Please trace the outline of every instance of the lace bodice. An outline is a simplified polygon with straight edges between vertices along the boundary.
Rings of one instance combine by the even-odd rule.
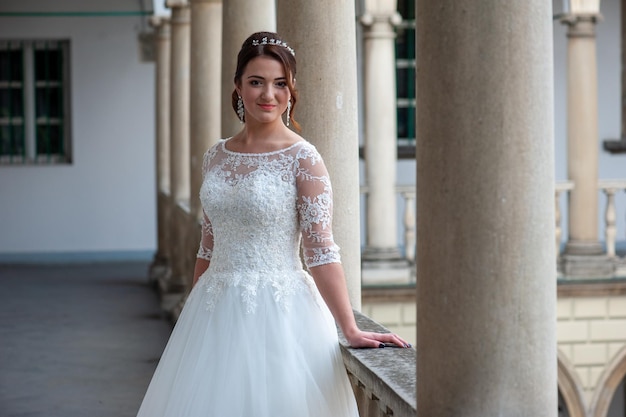
[[[340,261],[339,249],[334,242],[331,228],[332,210],[332,188],[327,171],[319,154],[313,145],[305,141],[298,142],[287,148],[277,151],[257,154],[239,153],[228,150],[225,141],[221,141],[205,153],[203,167],[203,179],[200,196],[204,212],[199,257],[210,261],[210,266],[203,276],[202,285],[206,286],[209,308],[213,307],[223,289],[229,286],[241,286],[243,300],[249,313],[256,309],[256,293],[259,288],[271,286],[276,300],[285,308],[289,307],[286,296],[301,289],[312,289],[313,284],[309,275],[303,271],[300,255],[301,241],[303,258],[307,268]]]

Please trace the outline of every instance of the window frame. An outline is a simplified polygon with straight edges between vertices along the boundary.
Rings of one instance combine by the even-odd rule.
[[[415,2],[408,0],[398,2],[397,9],[404,20],[396,27],[396,56],[395,60],[396,68],[396,113],[398,130],[397,145],[399,159],[415,159],[415,154],[417,129],[416,122],[416,50],[415,33],[416,29],[415,16]],[[406,126],[407,135],[401,136],[401,126]],[[406,85],[406,91],[401,91],[401,85]],[[401,77],[403,71],[406,71],[405,77]],[[400,80],[406,81],[402,84]]]
[[[34,164],[45,165],[70,164],[72,160],[71,135],[71,120],[70,49],[70,41],[66,39],[0,39],[0,53],[9,50],[21,50],[22,67],[21,72],[21,85],[13,86],[12,76],[7,80],[0,81],[0,88],[8,84],[10,89],[20,88],[22,97],[21,117],[14,117],[9,109],[9,118],[0,118],[0,126],[22,125],[20,143],[17,147],[22,152],[14,153],[10,148],[8,153],[0,154],[0,166],[9,166]],[[60,51],[60,55],[57,59],[57,79],[52,79],[48,66],[51,59],[50,51]],[[45,76],[41,77],[37,75],[38,71],[37,59],[41,59],[40,51],[45,51],[46,61],[44,65]],[[58,130],[56,149],[51,149],[51,130]],[[50,100],[55,89],[57,90],[56,99],[56,116],[52,116],[53,109]],[[46,129],[47,139],[42,139],[41,128]],[[41,152],[41,146],[46,146],[49,150]],[[46,114],[37,115],[42,111]]]

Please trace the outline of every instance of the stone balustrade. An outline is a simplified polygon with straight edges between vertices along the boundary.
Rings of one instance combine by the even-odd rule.
[[[616,245],[617,231],[616,224],[617,214],[615,196],[618,192],[626,192],[626,180],[599,180],[599,189],[605,194],[606,198],[605,214],[604,218],[605,224],[605,236],[606,252],[609,257],[616,257]]]
[[[618,274],[625,269],[624,262],[616,254],[617,230],[617,217],[619,213],[626,213],[626,207],[617,207],[615,196],[622,192],[626,192],[626,179],[619,179],[615,180],[599,180],[598,188],[606,197],[604,220],[604,238],[606,249],[606,254],[615,261]],[[409,263],[413,266],[415,258],[416,227],[415,206],[416,189],[414,185],[402,185],[396,187],[396,194],[402,198],[403,215],[402,220],[404,256]],[[574,183],[570,181],[560,181],[555,184],[555,243],[556,251],[555,255],[557,262],[560,257],[563,234],[562,216],[563,218],[562,198],[574,188]],[[361,194],[368,194],[368,186],[361,186]]]
[[[405,257],[412,265],[415,260],[416,238],[416,227],[415,206],[416,190],[414,186],[407,186],[405,185],[396,187],[404,202],[403,208],[404,212],[403,219],[404,233],[403,235],[404,239]]]
[[[401,218],[403,230],[403,245],[405,258],[411,263],[413,263],[415,259],[416,237],[416,226],[415,207],[416,189],[414,185],[400,185],[396,187],[396,194],[402,198],[403,202],[402,206],[403,214]],[[360,186],[360,193],[363,195],[367,195],[370,189],[366,186]]]
[[[621,212],[626,214],[626,207],[617,207],[616,199],[616,195],[621,192],[626,192],[626,180],[622,179],[618,179],[610,180],[604,179],[598,181],[598,190],[605,195],[604,214],[603,218],[604,222],[604,237],[605,251],[607,262],[612,264],[610,267],[613,272],[614,277],[626,277],[626,257],[619,257],[616,250],[617,234],[617,213]],[[561,195],[569,193],[574,187],[573,182],[567,181],[562,182],[558,182],[555,187],[555,229],[556,249],[557,262],[561,255],[561,236],[562,232],[561,207]]]
[[[559,257],[561,252],[562,230],[562,221],[561,200],[561,196],[566,193],[573,189],[574,185],[570,180],[565,182],[557,182],[555,185],[555,252],[556,250],[555,256],[558,262]]]
[[[340,331],[340,340],[344,362],[354,390],[361,417],[384,417],[389,416],[400,417],[416,415],[416,352],[414,348],[406,349],[389,347],[382,349],[357,349],[349,348],[345,339]],[[356,311],[355,316],[360,329],[369,331],[388,332],[384,327]]]

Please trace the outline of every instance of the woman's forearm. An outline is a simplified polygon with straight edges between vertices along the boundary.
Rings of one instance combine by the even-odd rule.
[[[198,281],[200,276],[208,269],[210,263],[209,261],[202,258],[196,258],[196,259],[193,276],[193,285],[194,287],[197,281]]]
[[[352,334],[358,330],[351,305],[349,299],[343,268],[341,264],[337,263],[332,263],[311,268],[311,273],[322,296],[337,323],[348,340]]]

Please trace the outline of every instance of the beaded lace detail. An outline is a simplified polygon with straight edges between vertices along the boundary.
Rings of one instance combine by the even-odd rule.
[[[282,150],[256,154],[232,152],[226,148],[225,141],[221,141],[206,152],[203,165],[203,182],[200,192],[204,213],[202,225],[202,238],[197,256],[210,261],[210,267],[203,275],[198,285],[203,285],[208,309],[213,309],[226,287],[238,287],[247,312],[255,312],[257,305],[257,290],[270,287],[276,302],[288,311],[290,295],[300,291],[310,291],[315,294],[313,278],[303,269],[300,257],[301,242],[304,262],[308,268],[340,261],[339,250],[332,237],[332,190],[328,173],[320,156],[314,146],[304,140]]]

